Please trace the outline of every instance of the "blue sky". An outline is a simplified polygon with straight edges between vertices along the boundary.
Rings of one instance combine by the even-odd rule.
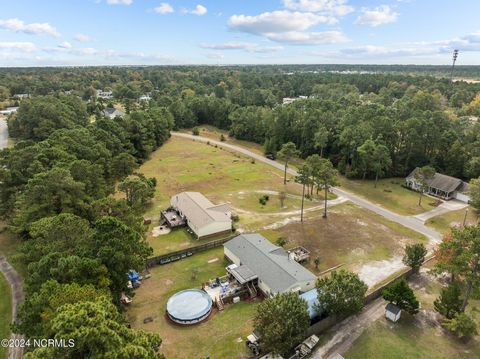
[[[347,63],[412,64],[451,64],[451,51],[457,47],[460,51],[459,64],[469,65],[480,64],[480,0],[232,0],[0,0],[0,66],[162,64]]]

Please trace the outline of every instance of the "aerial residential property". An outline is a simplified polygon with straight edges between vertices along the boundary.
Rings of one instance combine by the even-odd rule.
[[[0,1],[0,359],[480,359],[480,1],[388,0],[265,0],[261,1],[167,0]]]

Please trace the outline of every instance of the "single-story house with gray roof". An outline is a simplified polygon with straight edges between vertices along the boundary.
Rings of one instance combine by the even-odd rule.
[[[468,184],[460,179],[439,173],[435,173],[432,179],[428,180],[427,183],[426,193],[433,196],[446,200],[456,199],[463,202],[468,203],[471,199],[467,194]],[[421,184],[417,180],[414,175],[418,169],[414,169],[406,178],[406,186],[417,191],[421,191]]]
[[[215,205],[203,195],[198,192],[182,192],[171,197],[170,201],[171,207],[175,209],[188,226],[199,239],[223,233],[230,233],[232,229],[231,209],[227,203]]]
[[[304,293],[314,288],[317,277],[303,266],[294,260],[293,256],[281,247],[275,245],[259,234],[243,234],[236,237],[224,244],[224,253],[227,259],[239,267],[248,267],[248,272],[258,277],[258,287],[267,297],[286,292],[293,292]]]
[[[114,108],[105,108],[102,112],[103,116],[107,117],[108,118],[113,119],[117,117],[122,117],[126,114],[122,111],[118,110]]]

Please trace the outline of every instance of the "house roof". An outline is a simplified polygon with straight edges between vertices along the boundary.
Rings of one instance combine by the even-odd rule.
[[[401,309],[395,305],[391,303],[388,303],[386,307],[386,311],[393,313],[395,315],[396,315],[401,312]]]
[[[308,312],[310,319],[313,319],[320,315],[319,310],[318,290],[315,288],[313,289],[301,294],[299,297],[306,301],[308,306]]]
[[[251,271],[275,293],[279,293],[287,291],[298,283],[312,281],[316,281],[316,276],[294,260],[290,258],[288,254],[284,249],[273,244],[262,236],[258,234],[244,234],[236,237],[224,244],[225,249],[226,248],[239,258],[241,264],[249,267]]]
[[[251,281],[259,277],[246,265],[241,265],[241,266],[234,268],[230,269],[231,274],[235,277],[240,284],[243,284]]]
[[[214,222],[230,222],[231,220],[229,213],[231,207],[227,204],[215,205],[199,192],[183,192],[171,197],[171,205],[177,208],[186,216],[188,220],[198,228],[200,228]]]
[[[114,108],[106,108],[102,111],[104,115],[110,116],[114,115],[115,116],[123,116],[124,114],[125,113],[121,111]]]
[[[428,180],[427,183],[430,187],[435,188],[448,193],[449,192],[457,191],[462,192],[466,191],[468,186],[466,182],[465,182],[460,179],[439,173],[435,173],[432,179]],[[417,168],[411,172],[407,178],[412,178]]]

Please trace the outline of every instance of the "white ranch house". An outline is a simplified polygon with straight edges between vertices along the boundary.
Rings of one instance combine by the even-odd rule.
[[[224,254],[226,258],[240,268],[248,268],[248,272],[258,277],[258,288],[264,293],[266,297],[273,296],[280,293],[292,292],[303,293],[315,288],[316,276],[300,264],[294,260],[293,256],[282,248],[273,244],[262,236],[256,233],[254,234],[243,234],[236,237],[224,244]]]
[[[199,192],[183,192],[176,195],[172,196],[170,201],[171,207],[175,209],[181,217],[185,219],[188,226],[199,239],[223,233],[230,233],[232,230],[231,210],[229,204],[223,204],[215,205]]]
[[[471,200],[467,193],[468,184],[460,179],[439,173],[436,173],[431,180],[427,181],[428,186],[425,192],[430,195],[446,200],[456,199],[462,202],[468,203]],[[417,168],[406,177],[406,186],[417,191],[421,191],[421,185],[415,178],[414,174]]]

